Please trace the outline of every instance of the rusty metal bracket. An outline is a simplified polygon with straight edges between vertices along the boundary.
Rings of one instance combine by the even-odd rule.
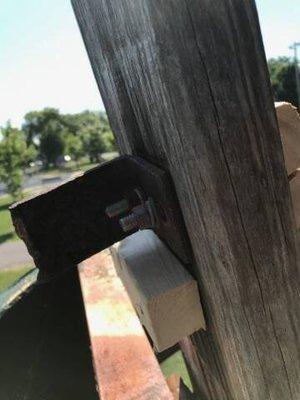
[[[138,224],[131,229],[125,216],[133,209],[139,210],[141,199],[141,194],[154,203],[159,215],[152,229],[184,263],[189,263],[191,258],[191,252],[181,212],[170,174],[139,157],[129,156],[122,156],[90,170],[82,175],[55,188],[30,199],[16,203],[10,209],[14,225],[17,233],[24,241],[36,265],[41,270],[39,275],[41,280],[47,279],[81,262],[85,259],[131,234],[138,230]],[[117,203],[117,212],[110,207]],[[126,232],[122,228],[122,220],[124,226],[124,216]]]

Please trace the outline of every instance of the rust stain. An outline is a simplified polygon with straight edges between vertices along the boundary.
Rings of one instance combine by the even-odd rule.
[[[167,383],[173,396],[174,400],[180,400],[180,385],[181,379],[180,375],[173,373],[167,379]]]
[[[118,400],[124,400],[143,399],[147,400],[166,399],[173,399],[159,368],[156,360],[144,337],[140,336],[128,335],[127,336],[111,337],[106,336],[102,337],[94,338],[92,345],[94,354],[98,354],[94,360],[96,369],[100,371],[100,391],[101,399]]]
[[[146,336],[121,281],[117,276],[114,268],[112,259],[108,251],[103,251],[80,264],[79,273],[84,300],[92,348],[93,360],[96,378],[98,384],[101,400],[174,400],[168,387]]]

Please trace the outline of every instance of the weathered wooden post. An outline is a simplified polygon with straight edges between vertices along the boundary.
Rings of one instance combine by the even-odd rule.
[[[122,153],[139,155],[169,170],[173,177],[195,258],[192,268],[199,283],[207,325],[207,331],[201,331],[182,343],[197,388],[203,399],[266,399],[279,400],[300,398],[300,342],[299,269],[295,226],[279,134],[274,109],[256,9],[253,0],[72,0],[73,5],[98,84],[115,134]]]

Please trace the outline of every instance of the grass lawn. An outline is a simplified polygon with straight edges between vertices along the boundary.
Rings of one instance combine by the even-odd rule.
[[[186,386],[192,390],[192,387],[189,375],[183,357],[182,352],[179,350],[171,356],[169,357],[160,364],[160,366],[165,377],[167,377],[174,373],[178,375],[180,375]]]
[[[13,240],[17,239],[17,236],[14,230],[14,228],[11,220],[10,213],[8,209],[9,205],[12,203],[12,199],[10,196],[6,195],[0,197],[0,244],[3,243],[8,240]]]
[[[113,152],[109,152],[101,154],[102,161],[98,163],[91,163],[87,157],[82,158],[79,162],[77,162],[71,161],[61,168],[53,167],[47,168],[49,169],[39,171],[38,174],[42,174],[45,177],[51,177],[56,176],[62,173],[81,171],[85,171],[99,165],[101,162],[105,161],[109,161],[115,158],[120,154],[114,150]]]
[[[91,169],[99,165],[98,163],[92,163],[94,164],[88,163],[86,164],[82,164],[79,169],[79,170],[84,172],[89,170],[90,169]]]
[[[15,267],[7,269],[0,270],[0,292],[5,290],[8,288],[20,278],[35,267],[31,266],[33,265],[22,265],[24,266]]]
[[[81,163],[79,169],[80,170],[84,172],[95,167],[99,165],[99,163],[91,163],[88,161]],[[117,152],[107,152],[109,153],[104,153],[101,155],[102,159],[102,161],[109,161],[117,157],[120,154]]]

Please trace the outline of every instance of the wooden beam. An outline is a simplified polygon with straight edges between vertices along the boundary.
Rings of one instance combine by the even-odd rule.
[[[153,232],[149,230],[144,230],[136,233],[123,240],[119,245],[112,248],[117,271],[126,289],[140,319],[150,336],[157,351],[161,352],[171,347],[187,336],[200,329],[205,329],[205,323],[202,308],[200,301],[197,283],[187,271],[182,264]]]
[[[169,169],[174,181],[195,258],[191,269],[198,281],[208,330],[196,333],[183,346],[199,395],[206,399],[259,399],[288,400],[300,398],[300,313],[299,300],[300,282],[295,223],[282,150],[256,8],[253,0],[113,0],[72,0],[73,5],[97,81],[121,152],[139,155]]]
[[[125,290],[115,271],[110,251],[103,251],[80,264],[79,272],[89,330],[95,375],[99,391],[100,400],[125,400],[140,399],[173,400],[173,397],[164,378],[149,342]]]

